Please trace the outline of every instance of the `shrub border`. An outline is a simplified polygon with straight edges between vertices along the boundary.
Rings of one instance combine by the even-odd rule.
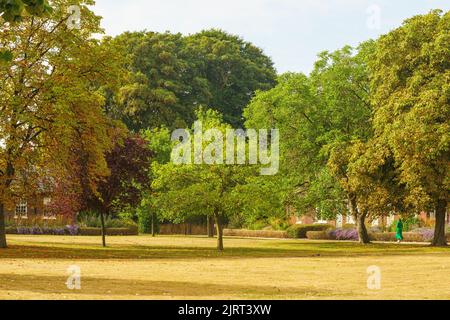
[[[139,235],[138,227],[130,227],[128,228],[107,228],[105,233],[109,236],[135,236]],[[65,229],[65,234],[63,235],[70,236],[101,236],[101,228],[79,228],[76,235],[69,233],[67,229]],[[19,229],[14,227],[6,228],[6,234],[13,235],[38,235],[36,234],[25,234],[19,233]],[[50,234],[45,233],[44,235],[56,235],[48,233]],[[34,228],[28,228],[30,230]]]

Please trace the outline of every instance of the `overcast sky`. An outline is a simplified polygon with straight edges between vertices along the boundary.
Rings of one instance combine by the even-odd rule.
[[[238,35],[262,48],[273,60],[278,72],[294,71],[307,73],[311,71],[317,55],[321,51],[338,49],[346,44],[355,45],[370,38],[375,38],[401,25],[403,20],[416,14],[426,13],[430,10],[438,8],[446,11],[450,10],[450,0],[278,0],[125,0],[98,0],[93,11],[104,17],[102,24],[108,35],[116,35],[126,31],[137,31],[144,30],[164,32],[168,31],[188,34],[211,28],[219,28]]]

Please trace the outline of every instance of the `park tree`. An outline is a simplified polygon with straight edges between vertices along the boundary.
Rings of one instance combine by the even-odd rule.
[[[393,214],[401,215],[405,218],[413,218],[416,212],[413,208],[405,202],[406,192],[406,185],[400,181],[398,166],[388,148],[379,142],[376,138],[373,138],[366,143],[359,142],[354,144],[350,151],[350,159],[347,174],[348,174],[347,187],[355,192],[358,196],[358,207],[361,212],[368,212],[371,220]]]
[[[275,85],[276,73],[272,62],[260,49],[236,36],[217,30],[210,30],[186,37],[180,34],[148,32],[128,32],[105,41],[104,45],[117,48],[123,57],[123,65],[128,73],[117,96],[112,96],[108,107],[117,113],[132,131],[136,132],[142,129],[155,128],[162,126],[175,129],[192,125],[195,119],[195,110],[201,105],[207,105],[223,114],[225,121],[237,127],[242,125],[242,112],[256,91],[270,89]]]
[[[229,217],[239,214],[240,210],[238,206],[240,202],[238,198],[239,194],[235,192],[237,187],[246,183],[248,177],[252,175],[256,167],[234,164],[227,164],[220,160],[225,152],[223,146],[225,142],[226,132],[231,126],[223,122],[222,116],[215,111],[210,110],[204,111],[197,111],[198,118],[201,122],[206,135],[209,129],[213,129],[215,133],[210,138],[204,137],[200,146],[202,155],[198,153],[198,149],[188,145],[187,157],[191,156],[193,161],[198,156],[205,160],[207,155],[210,160],[206,161],[179,164],[175,161],[165,164],[153,163],[155,178],[152,185],[156,193],[156,201],[166,219],[176,222],[183,222],[189,217],[201,215],[213,218],[216,226],[217,240],[217,250],[224,251],[223,234],[223,226]],[[199,139],[200,133],[193,130],[190,135],[193,141]]]
[[[351,152],[355,143],[366,143],[372,135],[371,116],[372,109],[369,98],[369,76],[367,63],[374,46],[372,41],[363,44],[356,50],[348,46],[334,52],[324,52],[320,54],[314,70],[309,77],[301,74],[287,74],[282,76],[277,87],[265,92],[259,92],[245,111],[248,126],[269,126],[279,128],[283,137],[281,145],[283,167],[285,170],[285,180],[290,181],[291,189],[286,195],[287,202],[293,205],[300,214],[314,211],[323,218],[334,218],[339,214],[346,211],[347,204],[358,225],[361,242],[368,243],[369,239],[365,224],[368,213],[359,211],[358,194],[349,187],[349,166],[354,159]]]
[[[135,52],[143,40],[147,32],[126,32],[115,37],[108,36],[102,37],[101,46],[107,51],[114,52],[114,55],[121,59],[115,63],[120,67],[116,69],[117,82],[104,84],[101,89],[106,97],[104,109],[105,113],[109,118],[127,123],[129,129],[133,129],[132,119],[127,119],[130,117],[129,113],[126,109],[126,104],[121,103],[120,89],[132,83],[135,79],[133,64]],[[138,126],[136,125],[135,129],[137,130]]]
[[[432,244],[436,246],[446,246],[445,229],[445,218],[449,200],[450,180],[449,162],[450,158],[450,87],[449,83],[450,71],[450,13],[436,10],[424,15],[416,16],[405,21],[403,26],[381,37],[377,43],[376,52],[370,65],[372,73],[372,99],[374,107],[374,121],[375,135],[379,144],[386,148],[396,163],[399,171],[399,181],[406,186],[406,202],[415,207],[417,211],[423,210],[436,212],[436,221],[435,234]]]
[[[316,203],[308,201],[311,196],[309,187],[316,174],[326,163],[320,154],[321,144],[316,141],[323,131],[321,123],[320,114],[317,109],[318,103],[308,77],[302,74],[287,73],[279,77],[277,87],[267,91],[259,91],[246,108],[244,112],[247,128],[261,129],[266,128],[276,128],[280,130],[280,174],[274,177],[269,177],[273,185],[272,196],[263,198],[272,199],[275,194],[279,195],[279,202],[276,206],[290,207],[295,208],[298,213],[302,214],[316,209]],[[264,185],[268,181],[258,178],[252,182],[262,184],[260,189],[265,190]]]
[[[272,176],[266,176],[250,175],[246,178],[245,183],[237,186],[233,191],[236,202],[236,207],[240,209],[229,219],[234,228],[239,228],[250,229],[264,227],[271,225],[272,227],[282,229],[288,226],[289,212],[287,209],[290,205],[288,195],[291,190],[290,185],[283,175],[280,174]]]
[[[166,165],[171,161],[171,154],[174,144],[171,140],[171,134],[168,128],[162,127],[161,128],[147,129],[142,134],[152,152],[152,157],[150,166],[148,169],[149,178],[151,182],[156,178],[156,173],[152,170],[157,167],[153,164]],[[137,214],[141,233],[150,233],[154,236],[156,236],[156,225],[162,215],[156,200],[156,192],[151,185],[146,188],[143,191],[142,201],[137,209]]]
[[[206,101],[208,93],[206,80],[200,76],[198,69],[193,58],[194,54],[187,50],[184,37],[180,34],[145,32],[120,35],[110,42],[121,47],[124,57],[129,69],[128,81],[121,88],[117,99],[123,120],[131,130],[136,131],[163,126],[175,129],[189,125],[193,122],[195,116],[194,111],[198,106]]]
[[[113,149],[105,154],[109,172],[108,176],[98,182],[94,191],[87,195],[86,203],[89,208],[97,211],[100,215],[102,228],[102,241],[104,248],[106,245],[106,241],[105,218],[130,207],[137,207],[140,203],[142,199],[144,190],[148,190],[150,183],[149,172],[152,153],[148,145],[147,141],[140,136],[132,134],[127,136],[123,140],[119,137]]]
[[[328,170],[334,176],[340,187],[344,192],[350,212],[357,223],[359,238],[361,243],[369,243],[370,241],[366,225],[366,220],[371,213],[360,206],[360,194],[350,185],[350,165],[358,159],[353,152],[355,145],[367,143],[372,136],[372,125],[371,121],[372,107],[370,101],[369,72],[367,63],[370,59],[371,55],[374,50],[374,45],[373,41],[362,43],[356,50],[348,46],[334,52],[325,52],[320,55],[311,77],[320,104],[320,108],[326,129],[319,139],[323,142],[322,152],[326,158]]]
[[[53,11],[51,16],[44,18],[25,16],[20,24],[3,25],[0,29],[0,48],[8,48],[12,53],[14,58],[11,62],[0,66],[0,211],[0,247],[6,247],[6,241],[4,223],[4,201],[9,195],[11,186],[17,178],[16,174],[21,170],[44,163],[60,167],[69,161],[74,145],[81,143],[88,147],[90,160],[89,172],[91,176],[107,176],[107,168],[104,153],[111,148],[110,131],[112,125],[102,112],[104,97],[97,89],[99,83],[114,81],[114,71],[113,64],[109,64],[110,54],[99,47],[97,40],[92,39],[91,34],[102,32],[99,26],[100,19],[87,8],[94,3],[89,0],[72,1],[56,0],[52,2]],[[70,28],[68,7],[75,4],[79,6],[82,18],[80,28]]]
[[[224,121],[236,128],[244,126],[243,111],[258,90],[264,91],[273,88],[276,83],[276,71],[270,58],[264,54],[261,49],[237,36],[212,28],[190,36],[186,39],[188,50],[194,54],[195,59],[199,61],[198,66],[203,77],[207,79],[209,95],[205,104],[224,115]]]

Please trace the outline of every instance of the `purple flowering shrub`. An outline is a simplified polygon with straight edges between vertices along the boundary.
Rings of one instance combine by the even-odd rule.
[[[341,240],[354,241],[358,241],[359,239],[358,233],[356,229],[337,229],[330,232],[330,236],[332,239]]]
[[[434,237],[434,233],[435,233],[433,229],[423,228],[419,229],[414,230],[414,233],[418,233],[418,234],[422,235],[423,239],[423,241],[430,242],[432,241]]]
[[[79,227],[77,226],[55,227],[52,228],[48,227],[43,227],[35,226],[33,227],[17,227],[17,234],[22,235],[69,235],[74,236],[79,234]]]

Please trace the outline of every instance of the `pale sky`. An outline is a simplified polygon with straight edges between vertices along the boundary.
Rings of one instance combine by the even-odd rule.
[[[450,10],[450,0],[242,0],[98,0],[93,10],[103,17],[102,25],[108,35],[116,35],[126,31],[138,31],[145,30],[189,34],[198,32],[204,29],[219,28],[231,33],[236,34],[260,47],[272,58],[279,73],[289,71],[310,73],[318,52],[326,50],[335,50],[347,44],[354,45],[371,38],[375,38],[401,25],[403,20],[417,14],[422,14],[434,9]]]

